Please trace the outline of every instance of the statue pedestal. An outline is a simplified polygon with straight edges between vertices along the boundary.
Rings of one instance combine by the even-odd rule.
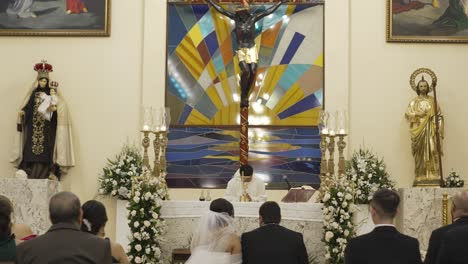
[[[48,206],[50,197],[59,192],[60,190],[60,183],[57,181],[53,181],[46,179],[21,179],[10,177],[12,178],[0,178],[0,193],[10,199],[14,207],[14,216],[13,221],[17,223],[28,224],[35,234],[42,234],[47,231],[51,224],[49,218]]]
[[[450,198],[456,193],[462,190],[462,188],[421,188],[415,187],[413,188],[405,188],[399,189],[401,199],[400,212],[399,216],[397,220],[397,225],[402,233],[415,237],[419,240],[421,250],[426,251],[427,249],[430,236],[433,230],[442,226],[442,202],[443,194],[447,193]]]
[[[369,210],[369,205],[365,204],[359,204],[357,205],[356,206],[356,211],[354,212],[352,221],[355,226],[355,230],[356,236],[357,236],[369,233],[373,230],[375,225],[372,221],[371,216]]]

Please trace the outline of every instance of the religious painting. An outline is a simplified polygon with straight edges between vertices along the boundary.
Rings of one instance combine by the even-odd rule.
[[[167,151],[168,171],[167,180],[170,188],[224,188],[239,166],[239,126],[240,122],[239,65],[234,30],[234,22],[203,3],[192,3],[168,1],[166,106],[171,109],[171,123]],[[319,138],[317,126],[319,112],[323,107],[324,80],[323,67],[323,14],[324,10],[323,1],[309,0],[281,5],[278,9],[255,24],[255,43],[258,55],[257,77],[250,97],[249,122],[249,164],[253,166],[256,175],[262,177],[268,188],[286,188],[284,175],[296,186],[304,184],[314,186],[319,184],[320,159]],[[261,12],[273,4],[251,1],[251,12]],[[234,10],[238,3],[223,3],[223,9]]]
[[[444,42],[457,43],[468,42],[468,0],[387,0],[387,42]]]
[[[2,0],[0,3],[0,35],[7,36],[16,36],[20,35],[27,36],[110,36],[110,0]]]

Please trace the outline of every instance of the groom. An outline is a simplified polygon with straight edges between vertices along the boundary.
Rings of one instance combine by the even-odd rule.
[[[279,225],[281,218],[281,211],[279,206],[276,202],[268,201],[263,204],[259,210],[260,217],[259,218],[260,227],[250,232],[245,233],[241,235],[242,251],[242,256],[243,264],[308,264],[308,255],[303,241],[303,237],[301,233],[295,232]]]

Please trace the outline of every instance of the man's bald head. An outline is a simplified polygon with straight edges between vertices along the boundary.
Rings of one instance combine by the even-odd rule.
[[[468,191],[461,191],[454,195],[452,199],[453,206],[452,209],[453,214],[453,218],[458,218],[464,216],[468,216]]]
[[[61,192],[56,194],[50,199],[49,206],[49,213],[52,224],[63,223],[78,223],[80,220],[81,210],[81,206],[79,198],[74,194],[70,192]]]

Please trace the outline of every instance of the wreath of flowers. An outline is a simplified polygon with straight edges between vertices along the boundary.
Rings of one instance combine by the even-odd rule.
[[[323,220],[324,236],[322,241],[325,243],[325,258],[328,263],[339,264],[344,263],[344,254],[346,247],[354,232],[354,226],[352,222],[352,217],[354,204],[353,199],[353,189],[350,182],[344,176],[326,189],[324,196],[322,200],[323,204]]]
[[[108,159],[108,164],[103,170],[102,174],[99,178],[99,182],[100,186],[99,193],[103,195],[109,195],[124,200],[128,200],[132,186],[132,177],[140,175],[142,172],[142,158],[139,149],[134,146],[124,145],[120,153],[116,156],[115,160]]]
[[[164,177],[153,177],[150,171],[145,170],[142,176],[138,177],[133,186],[133,191],[130,193],[129,202],[127,206],[127,214],[128,222],[131,232],[129,236],[129,245],[127,249],[128,256],[131,263],[141,263],[162,264],[161,251],[160,247],[162,236],[166,229],[165,221],[160,216],[162,201],[169,199],[167,187]]]
[[[446,179],[446,181],[445,186],[448,188],[459,188],[464,186],[464,181],[457,172],[453,171],[452,170]]]
[[[380,189],[388,189],[395,190],[395,183],[390,178],[386,171],[386,167],[383,160],[379,158],[369,150],[360,149],[354,153],[351,160],[348,164],[346,171],[346,177],[353,183],[355,192],[354,199],[356,204],[368,204],[371,199],[374,192]]]

